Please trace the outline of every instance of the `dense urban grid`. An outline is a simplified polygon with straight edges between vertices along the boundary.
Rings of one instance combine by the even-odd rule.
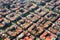
[[[24,1],[16,0],[0,0],[0,40],[60,40],[60,0],[42,0],[34,1],[26,0],[28,1],[24,0],[26,1],[22,0]]]

